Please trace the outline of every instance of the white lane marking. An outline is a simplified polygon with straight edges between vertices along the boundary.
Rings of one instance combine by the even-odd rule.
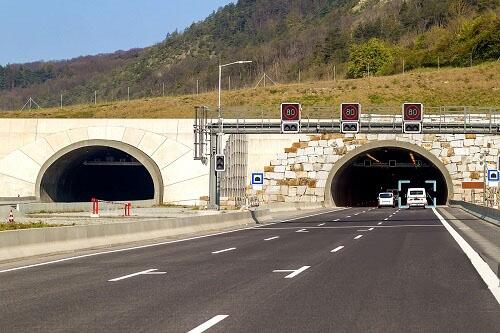
[[[204,332],[221,321],[228,317],[228,315],[217,315],[204,323],[189,331],[188,333],[200,333]]]
[[[233,230],[214,233],[212,234],[198,236],[175,240],[155,243],[113,250],[97,252],[93,253],[65,258],[33,264],[16,267],[8,269],[0,270],[0,273],[5,273],[20,270],[48,265],[90,257],[115,253],[125,252],[159,246],[194,240],[233,233],[241,231],[260,229],[265,226],[275,225],[280,223],[322,215],[340,211],[348,209],[349,208],[343,208],[341,209],[329,210],[329,211],[295,218],[286,220],[279,221],[260,226],[241,228]],[[83,251],[87,249],[82,249]]]
[[[355,240],[359,239],[363,237],[363,235],[356,235],[358,236],[354,237]]]
[[[335,219],[334,222],[336,222],[340,220],[341,219]]]
[[[368,231],[373,231],[374,230],[373,226],[372,228],[369,228]]]
[[[373,226],[371,225],[359,225],[357,226],[335,226],[313,227],[307,227],[307,229],[345,229],[368,228]],[[397,228],[418,227],[435,227],[442,228],[445,226],[439,225],[420,225],[414,224],[416,225],[387,225],[379,227],[381,228]],[[272,228],[261,228],[256,230],[267,230],[265,231],[274,230],[296,230],[301,228],[299,227],[276,227]]]
[[[351,218],[353,216],[348,215],[350,216],[346,216],[346,218]]]
[[[384,221],[386,221],[390,218],[385,218]]]
[[[304,266],[296,270],[273,270],[274,273],[292,273],[288,275],[284,277],[288,279],[295,277],[304,271],[311,267],[312,266]]]
[[[310,232],[306,229],[301,229],[296,231],[298,233],[305,233]]]
[[[225,249],[212,252],[212,254],[217,254],[230,251],[237,249],[234,246],[233,248],[229,248]]]
[[[312,215],[301,216],[285,220],[281,220],[272,224],[280,223],[285,222],[296,221],[294,220],[304,219],[317,216],[331,213],[338,212],[349,209],[348,206],[347,208],[343,208],[334,210],[330,210],[326,212],[311,214]],[[255,227],[253,228],[257,228],[259,227]]]
[[[353,215],[357,216],[361,213],[356,213]]]
[[[378,225],[382,225],[383,223],[384,222],[379,222]]]
[[[335,253],[339,251],[345,247],[343,246],[339,246],[337,247],[330,252]]]
[[[470,260],[472,264],[483,280],[487,285],[499,304],[500,304],[500,280],[485,261],[481,257],[467,242],[457,231],[453,229],[450,225],[440,214],[435,208],[432,208],[433,211],[438,218],[460,247]]]
[[[108,280],[108,282],[114,282],[137,276],[140,275],[151,275],[156,274],[160,275],[162,274],[166,274],[166,272],[157,272],[157,269],[149,269],[144,271],[143,271],[127,275],[112,279]]]
[[[362,211],[362,213],[366,213],[366,211]]]
[[[318,227],[324,226],[326,223],[320,223],[322,224],[318,224]]]
[[[280,236],[276,236],[272,237],[269,238],[263,240],[265,241],[268,241],[276,239],[280,238],[278,237]]]
[[[359,229],[361,230],[357,230],[357,232],[365,232],[370,230],[367,229]]]

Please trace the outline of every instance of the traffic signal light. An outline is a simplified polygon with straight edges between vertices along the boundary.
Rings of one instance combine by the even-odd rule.
[[[418,134],[422,133],[422,123],[420,122],[404,122],[403,125],[403,132],[406,134]]]
[[[295,134],[300,132],[300,122],[297,121],[293,122],[288,121],[286,122],[282,122],[281,125],[281,132],[284,133]]]
[[[226,170],[225,159],[225,155],[221,154],[217,154],[215,157],[215,171],[218,172],[222,172]]]
[[[341,132],[345,134],[354,134],[359,133],[360,126],[359,122],[355,121],[357,122],[342,122],[341,125]]]

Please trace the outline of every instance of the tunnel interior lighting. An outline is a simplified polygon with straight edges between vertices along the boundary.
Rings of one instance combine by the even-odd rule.
[[[411,151],[409,154],[413,164],[416,166],[416,160],[413,153]]]
[[[381,163],[380,161],[371,155],[370,154],[366,154],[366,156],[377,163]]]

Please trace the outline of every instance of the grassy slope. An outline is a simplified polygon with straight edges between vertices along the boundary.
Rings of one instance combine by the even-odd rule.
[[[375,77],[353,80],[325,81],[294,84],[282,84],[272,87],[223,92],[223,106],[237,108],[239,114],[245,112],[246,117],[260,116],[262,112],[269,117],[278,117],[277,108],[280,103],[286,101],[300,101],[308,113],[312,111],[312,106],[335,106],[342,102],[356,101],[366,105],[393,106],[388,112],[399,112],[399,107],[403,101],[423,102],[426,106],[459,105],[500,107],[500,63],[496,62],[468,68],[449,68],[438,70],[422,69],[405,74],[383,77]],[[217,92],[205,93],[207,94],[142,99],[94,105],[76,105],[63,108],[54,108],[20,112],[0,112],[0,117],[19,118],[192,118],[194,105],[214,106],[217,100]],[[226,113],[226,118],[231,117]]]

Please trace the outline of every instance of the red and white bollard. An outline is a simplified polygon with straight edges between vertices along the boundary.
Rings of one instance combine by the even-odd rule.
[[[124,216],[126,217],[130,217],[131,215],[131,203],[125,203],[124,206]]]
[[[92,205],[92,211],[90,217],[93,218],[98,218],[99,216],[99,203],[98,199],[94,198],[91,199]]]
[[[15,223],[15,221],[14,216],[12,211],[11,209],[9,215],[8,219],[8,223]]]

